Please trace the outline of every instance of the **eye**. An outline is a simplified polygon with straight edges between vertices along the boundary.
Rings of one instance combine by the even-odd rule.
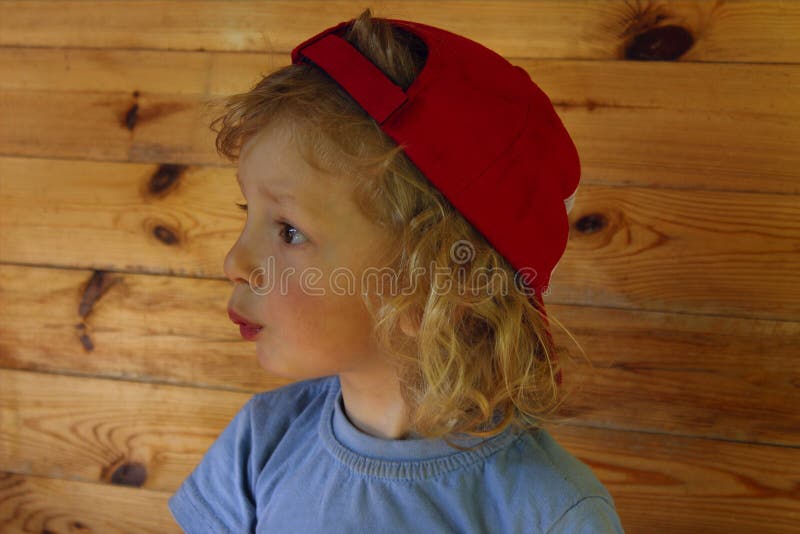
[[[306,239],[302,232],[290,224],[282,221],[277,221],[277,223],[284,228],[279,233],[279,234],[287,245],[299,245],[305,242]],[[246,213],[248,208],[247,204],[239,203],[235,204]],[[303,241],[299,242],[292,241],[298,236],[302,236]],[[289,241],[287,242],[284,240],[288,237]]]
[[[286,238],[288,235],[289,241],[287,244],[294,245],[298,245],[304,243],[306,238],[298,229],[287,223],[283,222],[278,222],[284,228],[285,232],[281,231],[280,236]],[[299,235],[303,240],[300,242],[294,242],[293,239]]]

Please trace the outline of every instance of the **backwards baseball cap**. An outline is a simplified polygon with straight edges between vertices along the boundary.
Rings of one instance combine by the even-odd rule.
[[[479,43],[436,27],[404,20],[382,19],[421,38],[427,47],[427,62],[405,91],[342,37],[354,20],[339,23],[302,42],[291,51],[292,64],[310,61],[337,82],[375,121],[386,134],[403,147],[408,158],[449,201],[515,269],[519,280],[548,325],[542,296],[565,249],[569,232],[568,213],[579,185],[580,165],[577,149],[545,93],[531,79],[527,72]]]

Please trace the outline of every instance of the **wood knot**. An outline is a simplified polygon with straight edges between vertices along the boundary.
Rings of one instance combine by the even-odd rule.
[[[79,335],[79,339],[82,345],[87,352],[91,352],[94,348],[93,343],[89,335],[85,332],[86,325],[82,323],[76,326],[81,332]]]
[[[134,103],[128,110],[125,116],[124,125],[128,130],[132,131],[136,124],[139,105],[138,103]]]
[[[120,278],[114,278],[105,271],[101,270],[95,270],[84,288],[80,304],[78,310],[79,315],[85,319],[90,313],[94,305],[112,286],[120,281]]]
[[[147,192],[151,195],[160,196],[164,196],[174,189],[177,185],[181,176],[188,169],[187,165],[177,164],[161,164],[158,168],[152,175],[149,180],[147,188]]]
[[[584,234],[591,234],[600,231],[608,225],[608,221],[604,215],[600,214],[589,214],[582,217],[575,222],[574,226],[577,231]]]
[[[694,37],[686,28],[676,25],[666,25],[649,29],[635,36],[625,50],[625,59],[634,60],[645,60],[668,61],[678,59],[694,45]]]
[[[153,234],[158,240],[167,245],[171,246],[177,244],[179,241],[177,234],[172,230],[165,226],[158,224],[153,229]]]
[[[121,124],[129,130],[132,131],[136,125],[138,118],[139,105],[138,102],[134,102],[131,106],[126,113]],[[138,100],[139,95],[139,91],[135,90],[132,95],[135,100]]]
[[[119,466],[113,473],[111,477],[111,484],[140,487],[144,484],[147,475],[145,466],[138,462],[126,462]]]

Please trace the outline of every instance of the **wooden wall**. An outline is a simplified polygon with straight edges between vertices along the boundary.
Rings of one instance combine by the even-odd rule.
[[[207,101],[249,88],[260,76],[289,62],[288,51],[303,39],[372,6],[374,15],[419,20],[471,37],[524,67],[549,95],[582,154],[583,179],[571,217],[571,239],[546,301],[551,314],[568,326],[594,362],[567,368],[564,379],[585,384],[572,403],[573,421],[550,431],[564,446],[588,464],[612,492],[626,532],[797,532],[800,515],[800,44],[800,3],[787,1],[591,1],[371,2],[52,2],[0,2],[0,532],[179,532],[165,502],[250,395],[287,383],[264,373],[224,311],[232,286],[222,273],[223,257],[244,223],[233,167],[215,155]],[[556,341],[575,350],[568,337],[556,328]]]

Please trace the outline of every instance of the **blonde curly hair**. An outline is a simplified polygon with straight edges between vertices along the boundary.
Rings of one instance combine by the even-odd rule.
[[[396,275],[399,286],[416,288],[411,294],[382,292],[376,300],[364,293],[364,303],[374,319],[373,338],[390,358],[397,371],[412,431],[426,438],[444,437],[453,447],[464,449],[448,439],[458,433],[486,438],[499,434],[510,425],[532,430],[544,422],[564,419],[551,417],[569,394],[554,378],[562,367],[542,313],[523,291],[496,292],[495,278],[483,285],[479,273],[498,273],[518,283],[515,270],[427,179],[356,101],[322,70],[311,64],[293,64],[276,70],[261,79],[251,90],[223,99],[224,111],[211,122],[218,153],[234,163],[247,140],[268,126],[288,124],[303,156],[313,168],[338,176],[348,176],[355,180],[355,202],[371,220],[398,237],[383,253],[386,265]],[[356,18],[343,37],[405,91],[425,64],[428,49],[420,38],[373,17],[368,7]],[[471,243],[467,262],[453,255],[452,243]],[[435,265],[440,274],[451,273],[447,291],[440,291],[441,276],[435,278],[425,267]],[[548,320],[559,323],[548,313]]]

